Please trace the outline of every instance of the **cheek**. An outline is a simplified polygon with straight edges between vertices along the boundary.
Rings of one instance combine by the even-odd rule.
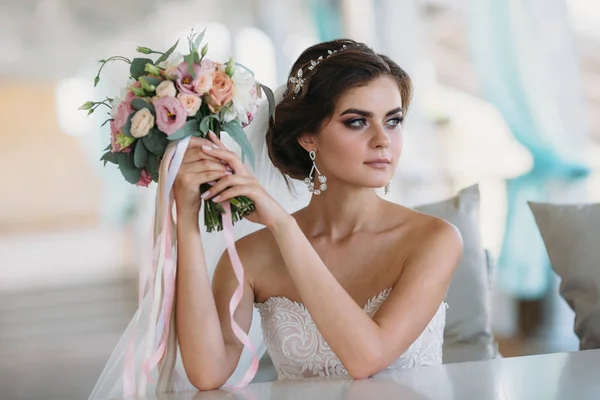
[[[402,131],[390,136],[390,148],[394,156],[396,157],[400,156],[401,153],[403,148],[403,135]]]

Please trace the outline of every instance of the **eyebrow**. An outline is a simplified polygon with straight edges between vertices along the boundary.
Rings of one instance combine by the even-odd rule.
[[[340,116],[342,116],[348,114],[357,114],[368,118],[373,117],[373,113],[369,111],[362,110],[354,108],[349,108],[341,113]],[[386,113],[386,117],[394,114],[401,113],[403,112],[403,108],[399,107],[389,111]]]

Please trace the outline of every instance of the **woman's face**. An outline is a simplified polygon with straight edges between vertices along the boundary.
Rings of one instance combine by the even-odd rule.
[[[402,127],[403,115],[401,94],[396,81],[388,76],[375,79],[367,85],[350,90],[338,100],[332,117],[322,128],[320,132],[312,137],[313,145],[316,150],[316,163],[319,170],[331,180],[340,180],[353,185],[372,188],[383,187],[392,177],[402,150]]]

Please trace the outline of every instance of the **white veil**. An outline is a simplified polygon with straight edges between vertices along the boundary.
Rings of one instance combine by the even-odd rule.
[[[88,400],[98,400],[126,396],[124,385],[124,372],[127,361],[132,364],[131,370],[135,373],[135,394],[147,394],[189,390],[195,389],[186,377],[177,343],[174,319],[175,312],[170,313],[170,330],[164,355],[156,368],[148,372],[153,381],[146,380],[143,370],[143,365],[149,348],[156,347],[155,333],[150,331],[148,324],[157,313],[161,301],[152,293],[159,293],[159,298],[165,294],[162,290],[147,291],[140,284],[140,300],[138,309],[112,353]],[[252,123],[244,129],[255,153],[255,167],[253,173],[262,186],[290,213],[307,205],[310,199],[310,194],[300,181],[292,181],[292,193],[290,192],[282,175],[273,165],[269,158],[265,138],[269,120],[269,102],[263,101]],[[211,279],[218,260],[226,248],[223,232],[208,233],[203,229],[202,242]],[[265,351],[259,315],[255,309],[252,324],[248,335],[257,351],[257,357],[261,358]],[[245,347],[235,371],[226,384],[233,385],[239,382],[251,364],[254,355]],[[234,236],[236,240],[263,227],[243,219],[234,225]],[[157,207],[154,223],[154,236],[155,242],[160,231],[157,227],[170,222],[161,220],[160,212]],[[156,271],[150,271],[149,266],[143,265],[140,271],[140,279],[144,272],[150,272],[150,284],[161,280]],[[275,103],[280,102],[286,85],[275,90]],[[160,180],[155,204],[159,204],[159,196],[163,196],[164,184]],[[239,150],[233,141],[227,140],[227,135],[223,135],[224,143],[231,149]],[[203,216],[200,212],[200,227],[204,227]],[[169,206],[172,211],[172,194],[170,194]],[[174,243],[176,230],[171,228]],[[171,250],[175,258],[175,246]]]

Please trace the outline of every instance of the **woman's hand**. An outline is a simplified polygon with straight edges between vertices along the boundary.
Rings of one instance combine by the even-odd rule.
[[[256,211],[244,217],[252,222],[259,223],[270,229],[288,221],[291,217],[289,213],[278,204],[265,190],[248,170],[243,163],[235,153],[227,149],[214,133],[210,132],[209,137],[213,143],[207,144],[203,144],[201,148],[205,155],[214,157],[228,164],[233,170],[234,174],[221,177],[213,187],[200,196],[206,200],[211,199],[215,202],[225,202],[232,198],[239,196],[245,196],[249,198],[254,202]]]
[[[192,137],[175,180],[173,190],[178,213],[184,213],[187,215],[198,216],[201,207],[200,186],[206,183],[215,181],[229,174],[232,174],[232,170],[224,163],[219,159],[202,151],[202,146],[205,145],[213,146],[212,142],[206,139]]]

